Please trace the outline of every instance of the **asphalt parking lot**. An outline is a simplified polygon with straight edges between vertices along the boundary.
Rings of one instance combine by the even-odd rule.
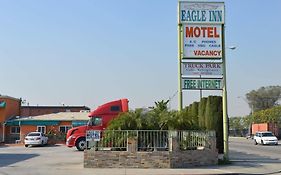
[[[35,147],[25,148],[24,145],[20,146],[0,147],[0,174],[34,174],[64,174],[68,171],[83,170],[83,152],[76,151],[74,148],[70,149],[63,145],[55,145],[49,146],[51,145],[40,147]]]
[[[90,174],[105,175],[110,175],[114,174],[123,175],[128,174],[132,175],[141,174],[141,175],[148,174],[154,175],[159,174],[163,175],[174,174],[172,175],[181,174],[219,174],[225,172],[215,168],[211,172],[207,169],[151,169],[127,169],[123,168],[117,169],[91,169],[83,167],[83,152],[79,152],[74,148],[69,148],[64,145],[47,146],[39,147],[34,147],[26,148],[22,145],[23,146],[18,146],[0,147],[0,175],[60,175],[73,174],[86,175]]]

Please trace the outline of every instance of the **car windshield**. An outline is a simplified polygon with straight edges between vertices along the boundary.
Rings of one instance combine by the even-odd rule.
[[[30,133],[26,136],[40,136],[40,133]]]
[[[275,136],[271,133],[262,133],[262,136],[264,137],[268,137]]]

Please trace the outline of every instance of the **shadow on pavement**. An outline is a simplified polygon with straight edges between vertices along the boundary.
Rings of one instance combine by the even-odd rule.
[[[59,147],[62,145],[58,144],[48,144],[46,145],[36,145],[28,146],[28,148],[38,148],[51,147]]]
[[[272,164],[281,165],[281,160],[277,158],[273,158],[264,156],[262,156],[255,154],[250,154],[243,152],[236,151],[230,150],[229,154],[230,158],[230,164],[213,166],[204,167],[200,167],[200,169],[220,169],[233,171],[231,170],[236,169],[235,172],[237,172],[242,171],[239,173],[217,173],[220,175],[280,175],[281,173],[281,169],[276,171],[277,170],[271,170],[273,171],[268,170],[267,172],[259,173],[243,173],[243,169],[254,168],[264,171],[263,167],[264,167],[265,164]]]
[[[244,152],[240,152],[231,150],[230,153],[230,158],[231,162],[235,163],[239,163],[239,165],[243,166],[245,164],[246,167],[248,165],[246,164],[252,163],[250,164],[254,163],[254,166],[259,166],[261,165],[257,163],[276,163],[281,164],[281,160],[277,158],[273,158],[265,156],[261,156],[256,154],[248,154]]]
[[[62,144],[50,144],[46,145],[46,147],[59,147],[64,145]]]
[[[4,167],[9,165],[12,164],[23,161],[29,159],[39,156],[39,154],[0,154],[0,167]]]
[[[231,167],[252,168],[256,168],[263,169],[262,167],[266,164],[274,164],[281,165],[281,160],[277,158],[273,158],[266,156],[262,156],[255,154],[250,154],[243,152],[235,151],[231,150],[230,153],[230,158],[231,164],[229,165],[223,165],[226,167]],[[274,175],[281,174],[281,170],[279,171],[273,171],[275,170],[261,173],[229,173],[233,175],[235,174],[240,175]]]

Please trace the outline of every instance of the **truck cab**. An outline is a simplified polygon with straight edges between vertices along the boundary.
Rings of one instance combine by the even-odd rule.
[[[128,110],[128,99],[119,99],[121,100],[112,101],[108,103],[104,104],[100,106],[96,109],[94,111],[90,112],[88,116],[91,118],[89,120],[87,124],[88,125],[76,127],[69,130],[68,130],[66,139],[67,137],[66,145],[69,147],[77,146],[76,147],[79,151],[83,151],[86,147],[86,131],[89,130],[99,130],[101,131],[106,129],[110,121],[118,116],[120,113],[129,111]]]

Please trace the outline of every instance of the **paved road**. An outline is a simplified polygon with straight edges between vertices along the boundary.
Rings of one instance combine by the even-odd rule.
[[[141,175],[158,175],[195,174],[214,174],[237,173],[266,174],[281,174],[281,145],[275,146],[260,146],[262,145],[255,146],[252,141],[244,138],[230,138],[230,157],[233,162],[231,165],[206,167],[200,167],[185,169],[91,169],[83,168],[83,152],[76,151],[74,148],[70,149],[63,145],[55,146],[40,147],[24,148],[23,146],[9,147],[0,147],[0,175],[63,175],[67,174],[88,175],[88,174],[95,175],[113,175],[111,174],[123,175],[127,174],[134,175],[140,174]]]
[[[230,147],[230,158],[233,164],[222,169],[233,171],[234,172],[248,173],[265,174],[281,174],[281,143],[279,140],[279,145],[254,145],[253,139],[237,138],[230,138],[229,143]]]
[[[232,160],[237,160],[237,161],[241,160],[246,161],[265,160],[276,160],[280,159],[281,161],[281,146],[280,144],[276,146],[277,145],[254,145],[254,141],[252,139],[238,138],[230,138],[230,144],[231,156]]]

